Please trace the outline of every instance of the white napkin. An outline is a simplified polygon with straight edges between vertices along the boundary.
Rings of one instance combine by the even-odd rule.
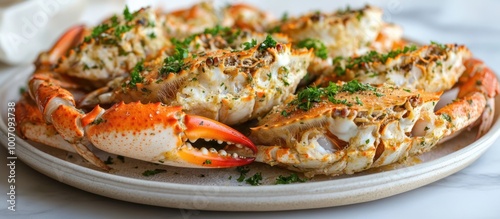
[[[68,27],[77,23],[85,4],[85,0],[33,0],[29,1],[17,0],[7,0],[0,3],[0,61],[11,64],[32,63],[40,51],[50,48],[59,35],[63,33]]]

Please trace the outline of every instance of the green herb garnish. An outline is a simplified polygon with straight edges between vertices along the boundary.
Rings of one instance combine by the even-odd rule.
[[[103,162],[108,165],[110,164],[113,164],[113,158],[110,156],[108,156],[107,160]]]
[[[452,121],[451,117],[447,114],[444,114],[444,113],[440,115],[447,121],[451,123]]]
[[[238,177],[237,181],[239,182],[243,182],[246,176],[246,175],[250,170],[248,166],[240,166],[235,169],[240,173],[239,179]]]
[[[124,25],[119,26],[115,27],[114,34],[116,38],[121,39],[121,35],[126,32],[130,31],[132,28],[132,26]]]
[[[322,59],[327,59],[328,57],[328,51],[324,43],[319,40],[315,39],[308,38],[297,43],[297,47],[301,48],[305,48],[309,49],[313,48],[316,56]]]
[[[334,83],[330,82],[329,86],[325,88],[309,87],[304,89],[297,94],[297,98],[291,104],[296,104],[299,109],[306,111],[310,109],[313,105],[313,103],[321,102],[323,98],[327,98],[331,102],[335,104],[344,104],[350,106],[353,104],[348,103],[347,100],[340,100],[335,98],[336,94],[341,92],[345,92],[354,93],[354,92],[370,90],[375,92],[376,88],[373,87],[368,84],[362,84],[356,80],[352,80],[340,86]],[[362,102],[358,99],[359,100],[358,104],[362,105]]]
[[[334,71],[337,75],[342,76],[340,75],[345,75],[347,69],[351,69],[358,66],[363,63],[380,62],[385,63],[390,58],[394,58],[400,54],[408,53],[409,52],[416,51],[417,47],[414,45],[410,46],[407,46],[402,49],[393,50],[385,54],[380,54],[375,51],[371,51],[364,55],[358,57],[352,58],[353,57],[344,58],[339,56],[333,59],[333,65],[335,66]]]
[[[119,25],[119,21],[117,16],[115,15],[110,19],[111,23],[112,24],[101,24],[95,27],[92,31],[91,35],[84,38],[84,42],[85,42],[89,43],[92,38],[97,38],[107,31],[112,28],[114,28],[114,32],[111,34],[113,35],[118,39],[120,39],[122,34],[131,30],[133,26],[125,24],[126,25]],[[126,22],[130,22],[134,19],[135,15],[129,11],[128,6],[126,6],[123,12],[123,15]],[[116,43],[116,40],[111,38],[105,38],[107,39],[103,39],[103,43],[110,44]]]
[[[224,27],[220,25],[216,25],[215,27],[211,28],[206,28],[204,31],[205,34],[212,34],[210,35],[215,36],[222,32],[226,32],[231,30],[230,29],[229,27]]]
[[[261,184],[262,176],[260,172],[256,173],[252,176],[248,178],[245,180],[247,184],[249,184],[253,186],[256,186]]]
[[[88,43],[92,38],[96,38],[100,36],[100,35],[106,31],[111,28],[108,24],[101,24],[97,26],[92,30],[92,31],[91,35],[84,38],[84,41]]]
[[[156,34],[153,32],[148,35],[150,37],[148,38],[155,39],[156,38]]]
[[[279,33],[281,30],[280,31],[280,26],[276,26],[272,28],[267,31],[267,32],[271,34],[275,33]]]
[[[175,49],[175,54],[171,56],[165,58],[162,66],[160,70],[160,73],[164,75],[170,73],[177,73],[181,71],[184,66],[184,58],[187,58],[189,54],[187,48],[177,47]]]
[[[356,96],[355,99],[357,104],[361,106],[363,106],[363,102],[360,100],[358,96]]]
[[[104,122],[105,120],[103,118],[99,118],[95,120],[90,124],[94,125],[97,125]]]
[[[146,177],[151,176],[156,175],[156,174],[165,172],[168,170],[162,169],[156,169],[152,170],[147,170],[142,173],[143,176],[148,176]]]
[[[255,39],[251,39],[253,40],[251,42],[247,42],[243,43],[244,48],[242,49],[247,50],[248,50],[256,46],[257,42]]]
[[[286,12],[284,12],[281,18],[281,22],[284,22],[288,20],[288,13]]]
[[[118,159],[123,163],[125,162],[125,160],[124,156],[118,155],[117,158]]]
[[[137,83],[142,83],[144,79],[140,74],[143,70],[144,72],[144,63],[142,59],[141,61],[136,64],[132,70],[130,74],[130,79],[128,83],[126,84],[130,87],[135,87]]]
[[[434,41],[431,41],[431,45],[435,45],[439,47],[439,48],[444,50],[445,49],[448,47],[444,44],[441,44]]]
[[[268,48],[274,47],[278,44],[277,43],[271,36],[272,35],[267,35],[265,40],[263,41],[259,47],[259,50],[266,50]]]
[[[305,182],[308,180],[304,178],[305,179],[300,178],[296,173],[293,173],[289,175],[291,176],[283,176],[281,175],[276,178],[276,180],[275,184],[289,184],[299,182]]]
[[[130,13],[128,6],[126,6],[123,12],[124,17],[126,21],[130,21],[133,20],[134,16],[132,13]]]

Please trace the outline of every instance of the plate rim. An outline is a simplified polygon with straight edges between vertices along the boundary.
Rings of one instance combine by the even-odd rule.
[[[461,170],[480,157],[493,143],[500,135],[500,116],[498,116],[489,131],[480,138],[458,150],[430,161],[406,167],[358,176],[346,178],[296,184],[282,185],[242,186],[208,185],[187,185],[170,182],[151,181],[107,173],[76,164],[56,157],[31,146],[29,142],[16,136],[16,156],[32,168],[58,181],[95,194],[125,201],[167,207],[202,210],[243,211],[258,211],[292,210],[330,207],[369,201],[387,197],[411,190],[429,184]],[[9,80],[2,81],[0,87],[0,101],[11,101],[3,98],[11,87],[9,81],[21,80],[29,74],[28,70],[34,68],[31,66],[9,68],[8,76],[15,75]],[[397,188],[385,193],[379,193],[387,188],[389,183],[397,185],[406,180],[412,184],[402,188]],[[7,126],[2,115],[0,121],[0,132],[2,136],[7,136]],[[75,181],[75,177],[92,179],[91,184],[83,184]],[[196,198],[211,201],[205,205],[196,204]],[[154,195],[150,198],[137,198],[137,195]],[[498,108],[500,95],[496,99],[495,108]],[[36,165],[37,162],[47,164],[47,166]],[[241,198],[242,194],[253,199]],[[125,195],[115,191],[124,190]],[[175,202],[166,200],[174,197]],[[2,140],[2,144],[7,148],[7,144]],[[200,195],[193,197],[193,192]],[[449,163],[460,163],[455,166]],[[25,72],[14,75],[18,71]],[[299,201],[292,197],[300,197]],[[146,189],[140,191],[141,186]],[[257,201],[263,201],[260,205]]]

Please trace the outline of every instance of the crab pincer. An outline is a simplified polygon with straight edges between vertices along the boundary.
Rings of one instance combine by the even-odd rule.
[[[222,144],[233,145],[256,152],[257,148],[248,138],[228,126],[213,120],[198,116],[188,115],[183,112],[181,107],[171,107],[158,103],[143,104],[138,102],[129,104],[121,103],[117,104],[107,110],[97,107],[82,119],[87,139],[97,148],[115,154],[161,164],[174,166],[204,168],[221,168],[245,165],[250,163],[255,159],[241,156],[235,153],[230,154],[225,151]],[[209,148],[202,143],[195,143],[199,138],[208,141],[215,141],[219,144]],[[215,147],[220,147],[219,151]]]

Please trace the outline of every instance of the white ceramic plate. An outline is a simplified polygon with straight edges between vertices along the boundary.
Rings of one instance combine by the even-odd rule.
[[[239,174],[235,169],[187,169],[156,165],[127,158],[123,162],[114,155],[110,155],[100,151],[96,153],[105,161],[109,155],[113,160],[112,171],[108,173],[95,169],[77,155],[16,138],[16,155],[24,162],[38,171],[61,182],[92,193],[121,200],[151,205],[189,209],[231,211],[267,211],[318,208],[364,202],[383,198],[414,189],[441,179],[462,169],[478,158],[495,140],[500,134],[500,124],[495,114],[495,122],[489,133],[474,142],[475,131],[465,132],[459,136],[408,162],[349,176],[335,177],[317,177],[304,183],[284,185],[274,185],[275,179],[278,175],[289,175],[290,172],[276,167],[272,168],[262,164],[251,164],[248,176],[260,171],[264,179],[263,185],[253,186],[237,181]],[[8,74],[0,87],[0,102],[1,107],[0,127],[2,139],[6,139],[7,131],[6,123],[8,102],[15,101],[19,98],[19,89],[23,87],[33,68],[19,67],[0,74]],[[149,177],[142,176],[143,171],[160,168],[168,171]],[[498,97],[496,107],[498,112],[500,100]],[[7,141],[1,140],[6,147]]]

